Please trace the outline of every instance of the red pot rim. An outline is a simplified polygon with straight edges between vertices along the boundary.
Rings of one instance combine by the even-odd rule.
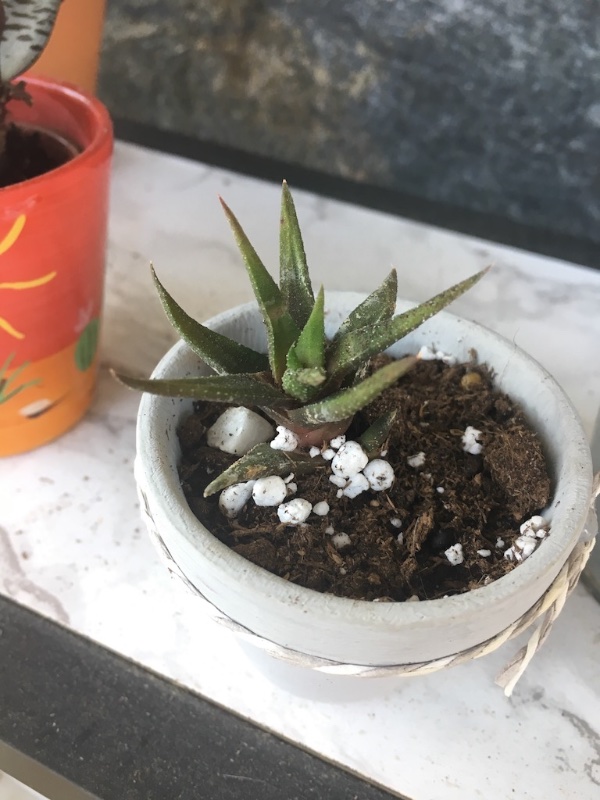
[[[26,88],[32,90],[34,104],[36,93],[46,92],[58,100],[64,99],[75,112],[88,114],[92,121],[93,136],[90,142],[76,155],[65,163],[43,174],[12,185],[0,188],[0,195],[27,187],[35,188],[42,182],[49,180],[55,175],[64,175],[71,171],[80,169],[100,151],[106,147],[107,141],[112,143],[112,123],[108,110],[102,102],[94,96],[74,85],[66,82],[30,77],[25,82]],[[15,122],[19,123],[19,113],[13,113],[11,108],[11,117]],[[53,128],[56,133],[61,134],[60,128]],[[52,133],[52,125],[48,128]],[[81,141],[74,144],[81,145]]]

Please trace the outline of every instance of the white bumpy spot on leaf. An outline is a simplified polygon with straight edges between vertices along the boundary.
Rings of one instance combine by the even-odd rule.
[[[257,444],[265,442],[272,438],[274,432],[273,427],[269,422],[256,413],[244,407],[234,407],[226,410],[207,431],[207,445],[234,455],[244,455]]]
[[[352,441],[346,441],[340,448],[331,462],[331,468],[333,473],[340,477],[348,479],[362,471],[369,461],[368,457],[358,442]]]
[[[287,486],[281,477],[275,476],[268,476],[256,480],[252,492],[252,496],[257,506],[278,506],[287,497]]]

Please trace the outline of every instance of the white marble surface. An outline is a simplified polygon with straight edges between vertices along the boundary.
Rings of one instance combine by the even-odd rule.
[[[171,582],[139,521],[132,470],[137,397],[109,379],[108,366],[149,371],[174,339],[154,297],[147,265],[151,259],[168,288],[194,314],[204,318],[251,297],[246,277],[215,196],[223,193],[269,265],[277,264],[278,187],[128,145],[118,145],[115,158],[102,372],[94,407],[78,427],[57,442],[35,452],[0,462],[0,591],[15,600],[414,800],[593,798],[600,797],[600,606],[578,587],[552,634],[509,701],[493,683],[494,676],[515,648],[514,643],[478,662],[434,675],[381,685],[352,683],[333,689],[329,700],[296,696],[270,681],[228,633],[201,617],[195,599]],[[372,289],[393,266],[399,267],[401,294],[418,301],[492,262],[496,268],[477,288],[454,305],[454,312],[477,320],[513,339],[546,366],[567,390],[590,432],[600,397],[600,314],[600,273],[298,192],[295,196],[314,280],[332,288]]]

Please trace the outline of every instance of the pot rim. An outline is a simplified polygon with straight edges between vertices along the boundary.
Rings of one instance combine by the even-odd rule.
[[[219,541],[195,516],[189,507],[179,483],[168,470],[169,463],[161,453],[160,440],[165,438],[165,432],[156,426],[156,411],[160,405],[172,399],[144,393],[140,402],[137,426],[137,455],[144,474],[150,478],[147,488],[152,495],[153,505],[169,523],[202,543],[197,555],[230,573],[231,577],[252,585],[253,589],[282,603],[300,605],[304,611],[322,614],[325,608],[330,619],[346,617],[351,613],[353,619],[366,624],[378,622],[391,628],[418,626],[426,620],[435,617],[437,623],[451,624],[466,613],[472,614],[512,595],[535,580],[537,576],[554,568],[558,571],[568,556],[565,550],[566,541],[559,542],[550,535],[534,553],[507,574],[487,585],[445,598],[421,601],[417,603],[395,602],[380,603],[346,598],[320,592],[291,583],[250,562]],[[582,424],[571,402],[551,374],[533,358],[506,338],[482,325],[443,311],[430,320],[447,319],[459,320],[471,328],[474,338],[469,344],[477,350],[477,333],[495,340],[506,351],[522,358],[539,382],[550,388],[560,404],[569,446],[565,456],[571,462],[579,464],[580,468],[569,483],[569,490],[556,514],[567,521],[565,539],[572,539],[583,530],[589,510],[593,477],[590,449]],[[220,313],[207,321],[207,327],[217,327],[244,313],[256,312],[256,302],[249,302]],[[181,352],[189,350],[183,341],[178,341],[162,358],[152,373],[152,378],[161,375]],[[332,290],[326,293],[326,300],[335,297],[353,299],[353,307],[366,297],[364,293]],[[416,304],[399,299],[407,308]],[[553,499],[557,493],[555,485]]]
[[[113,125],[108,110],[100,100],[86,91],[68,82],[35,77],[29,77],[24,81],[27,89],[32,89],[34,93],[48,92],[58,103],[62,99],[67,101],[74,110],[88,114],[93,123],[93,135],[91,141],[72,158],[63,164],[41,175],[4,187],[0,187],[0,195],[23,190],[35,192],[39,185],[50,180],[54,180],[54,176],[62,176],[86,166],[106,144],[107,140],[112,140]],[[16,114],[11,108],[9,120],[19,124],[18,104]],[[63,135],[62,130],[49,127],[48,132]],[[81,142],[76,142],[77,146],[81,146]]]

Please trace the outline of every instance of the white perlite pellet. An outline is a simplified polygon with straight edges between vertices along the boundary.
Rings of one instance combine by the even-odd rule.
[[[427,346],[422,346],[417,355],[417,358],[421,360],[440,360],[450,366],[457,363],[456,357],[439,350],[435,351]]]
[[[332,472],[336,475],[348,479],[362,471],[369,461],[368,457],[358,442],[352,441],[346,441],[340,448],[335,455],[331,463]]]
[[[394,472],[392,466],[386,461],[382,459],[373,459],[363,470],[363,474],[367,479],[369,487],[374,491],[383,491],[388,489],[393,485],[395,478]]]
[[[256,505],[265,507],[270,506],[277,506],[284,501],[287,495],[287,486],[281,477],[275,476],[266,476],[255,481],[252,491],[252,496]]]
[[[400,518],[396,517],[394,517],[390,519],[390,524],[394,527],[399,528],[402,526],[402,522]]]
[[[477,549],[477,554],[481,556],[482,557],[487,558],[492,555],[491,554],[491,550],[487,549],[479,549],[478,551]]]
[[[510,561],[514,561],[521,562],[530,556],[537,548],[541,539],[545,538],[548,532],[548,523],[540,515],[534,515],[520,526],[520,535],[515,541],[513,545],[504,551],[504,558]]]
[[[310,458],[314,458],[318,456],[321,452],[320,448],[316,446],[312,446],[309,451]]]
[[[207,430],[206,439],[208,445],[234,455],[243,455],[256,445],[270,440],[274,433],[273,426],[261,416],[244,407],[233,407],[228,409],[220,415],[213,425]]]
[[[346,435],[340,435],[334,438],[329,442],[330,447],[334,450],[338,450],[346,441]]]
[[[407,458],[407,462],[410,467],[417,468],[422,466],[425,464],[426,458],[425,453],[421,451],[421,452]]]
[[[233,484],[222,491],[219,497],[219,507],[222,513],[229,518],[236,518],[241,512],[246,504],[250,499],[255,481],[249,481],[244,483]]]
[[[503,539],[499,537],[497,538],[496,547],[497,549],[501,549],[504,547],[505,543]]]
[[[534,534],[529,535],[519,536],[515,541],[512,547],[509,547],[504,553],[504,558],[510,561],[514,560],[519,562],[524,560],[530,556],[535,550],[538,544],[538,540]]]
[[[296,483],[292,481],[288,482],[290,483],[286,483],[287,494],[288,496],[296,493],[298,488]]]
[[[400,545],[404,544],[403,543],[404,535],[401,531],[397,536],[396,539],[397,543]]]
[[[542,516],[534,515],[520,526],[520,531],[521,535],[534,535],[540,538],[544,538],[546,535],[548,525]]]
[[[325,533],[328,535],[333,535],[335,531],[333,526],[330,525],[325,528]]]
[[[287,484],[289,484],[295,478],[294,473],[290,473],[287,477],[284,478],[284,482]]]
[[[282,504],[277,509],[278,516],[281,522],[288,525],[299,525],[305,522],[312,510],[312,506],[310,502],[302,498],[297,498]]]
[[[330,509],[329,504],[325,501],[320,501],[314,505],[312,510],[316,515],[320,516],[324,516],[328,514]]]
[[[444,487],[440,486],[436,487],[436,491],[440,494],[443,494],[445,491]]]
[[[341,477],[337,475],[329,475],[329,481],[339,488],[344,488],[346,485],[348,479]]]
[[[457,543],[445,550],[445,555],[451,565],[456,566],[462,564],[464,560],[463,549],[462,544]]]
[[[369,489],[369,482],[366,476],[362,473],[358,473],[350,478],[343,489],[343,495],[350,498],[354,498],[363,492]]]
[[[322,456],[326,461],[330,461],[334,458],[336,454],[335,450],[331,448],[327,448],[322,452]]]
[[[348,534],[342,532],[333,534],[332,539],[332,543],[337,550],[341,549],[351,544],[351,540]]]
[[[411,597],[407,598],[408,599],[404,602],[419,602],[420,600],[421,599],[417,596],[419,595],[412,595]]]
[[[469,454],[478,455],[483,451],[483,445],[479,440],[482,435],[482,432],[472,426],[467,426],[462,437],[462,442],[463,450]]]
[[[271,448],[274,449],[289,452],[296,450],[299,442],[297,436],[291,431],[283,426],[277,426],[277,435],[270,443]]]

